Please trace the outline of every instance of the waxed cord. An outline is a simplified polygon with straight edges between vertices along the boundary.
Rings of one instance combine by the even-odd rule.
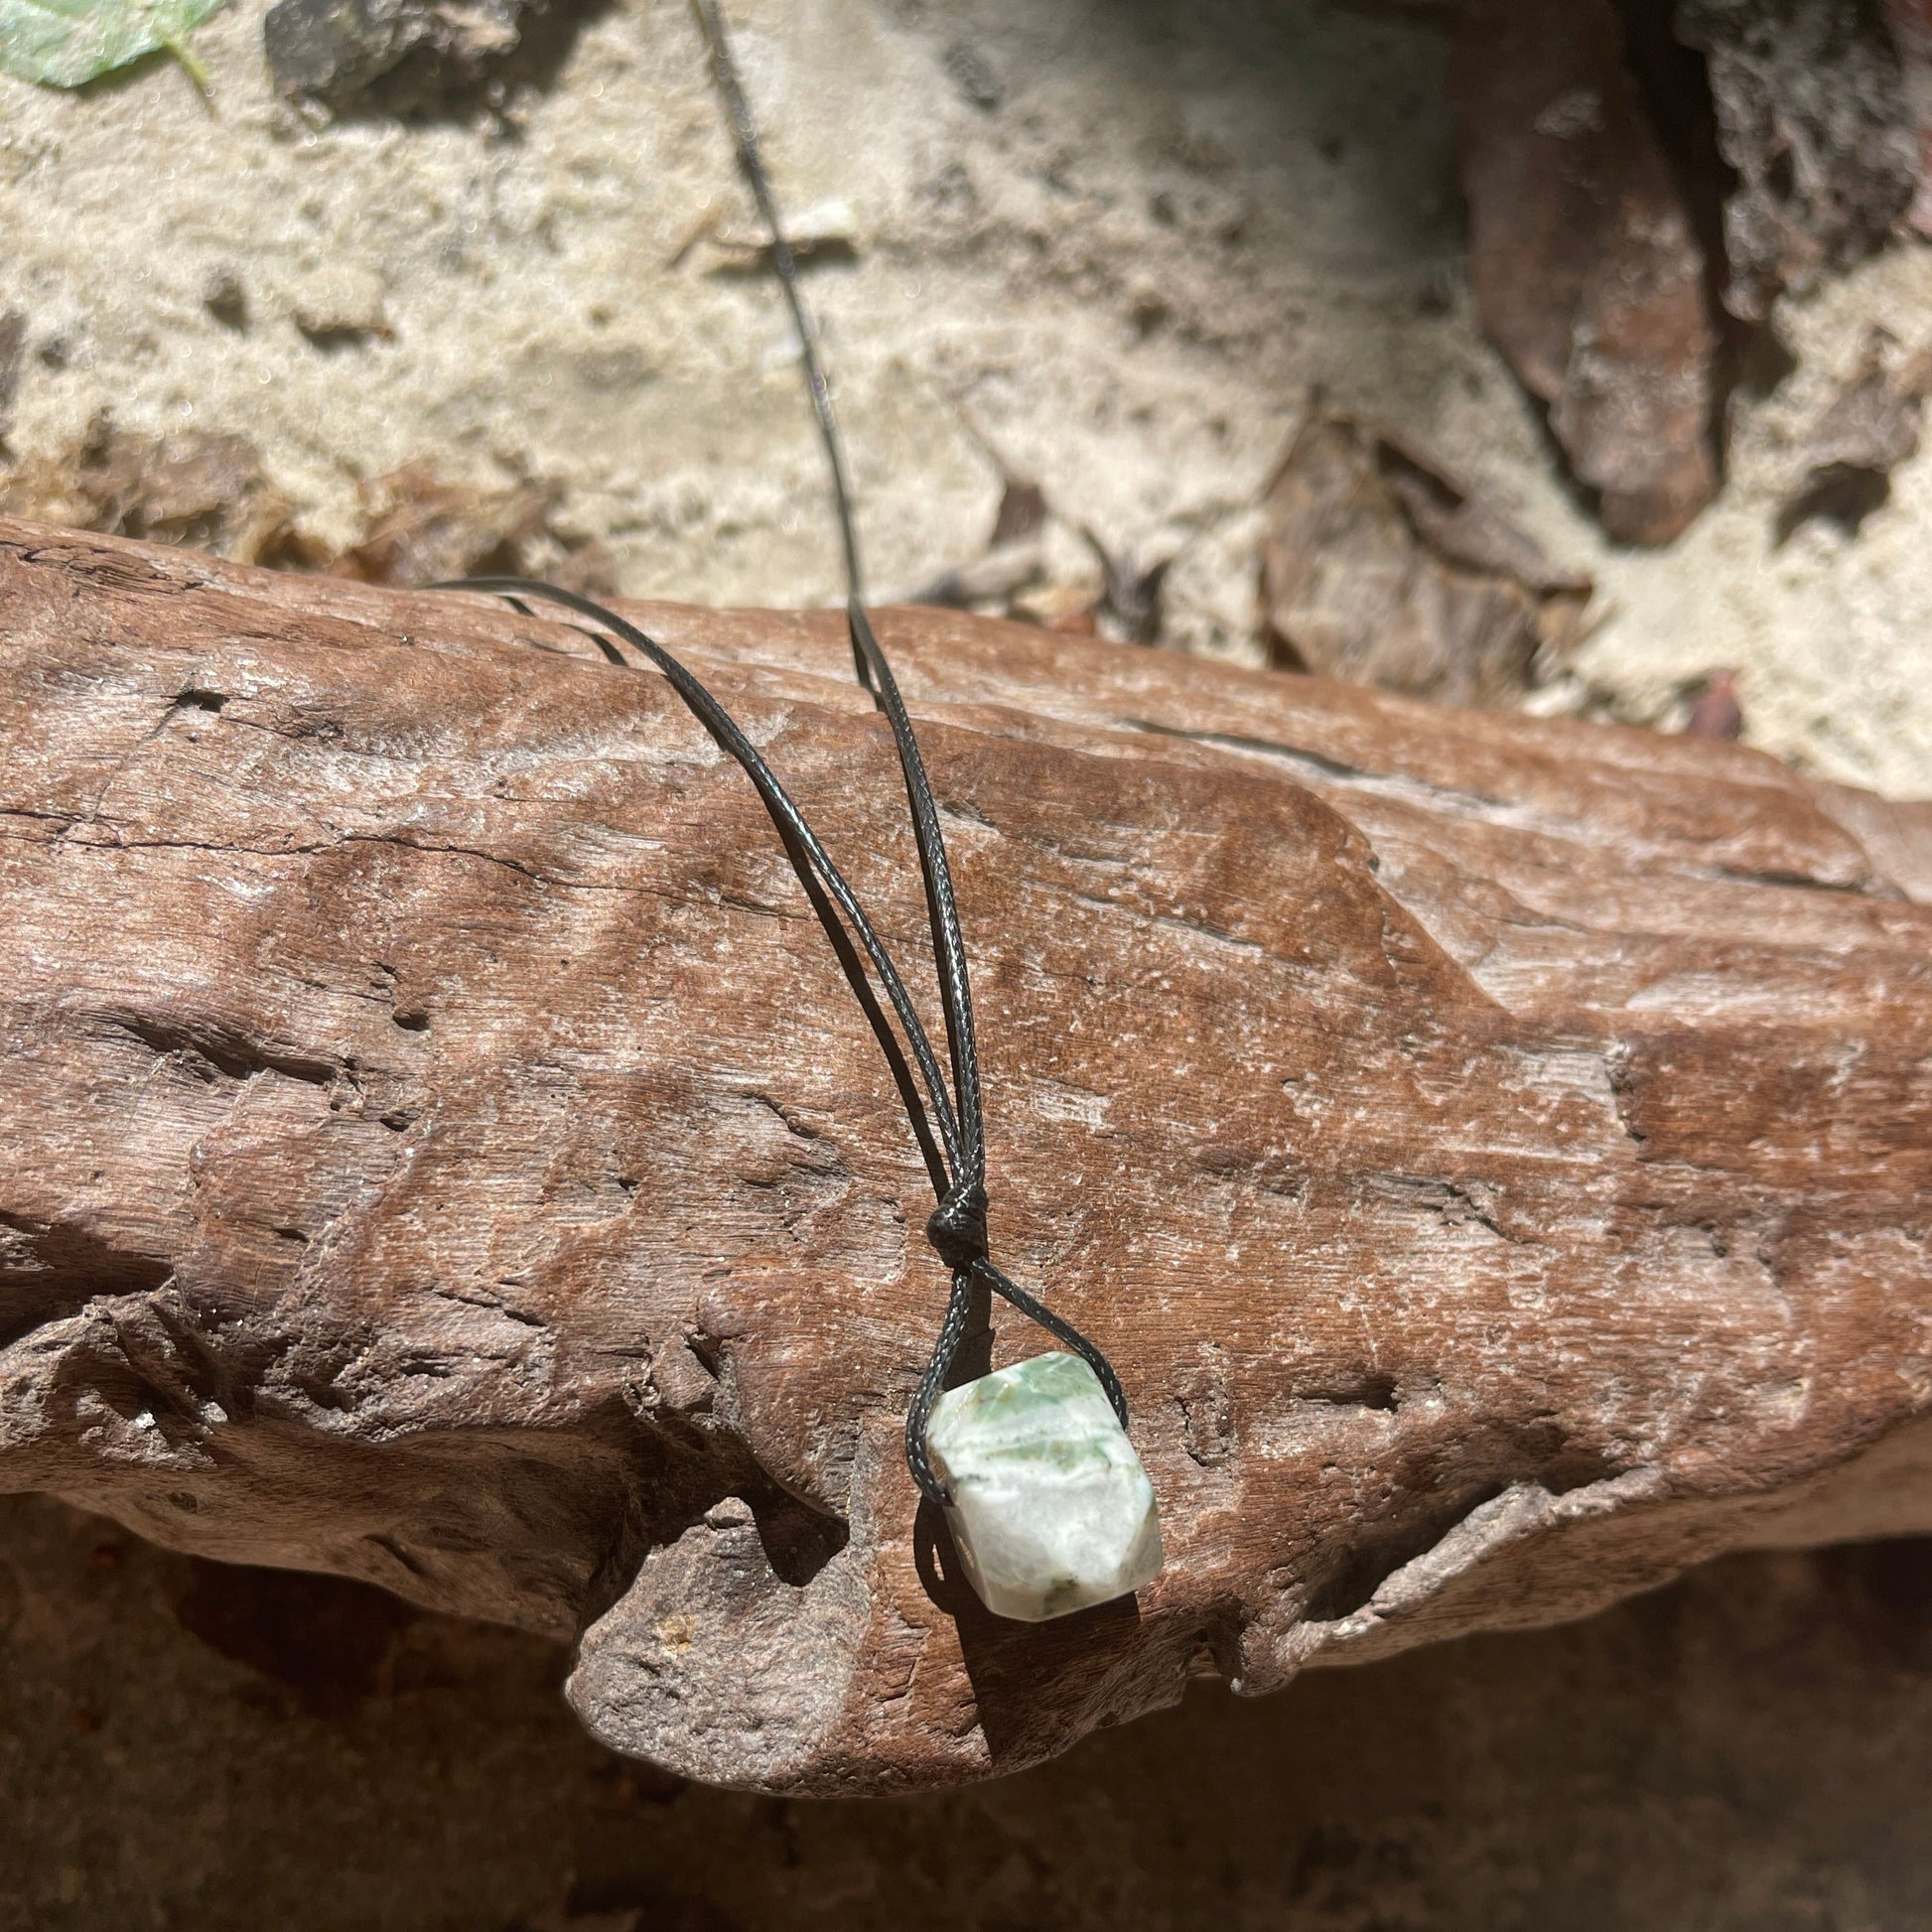
[[[772,261],[797,339],[808,394],[828,463],[850,599],[863,599],[863,578],[849,477],[828,381],[817,347],[817,333],[803,299],[792,248],[763,162],[756,120],[741,81],[726,22],[715,0],[692,0],[692,9],[706,44],[713,76],[731,126],[739,162],[768,232]]]
[[[950,1500],[925,1451],[925,1430],[971,1320],[975,1284],[1001,1297],[1090,1365],[1124,1429],[1129,1413],[1118,1378],[1104,1354],[1076,1328],[1001,1272],[989,1257],[983,1097],[966,950],[939,815],[909,714],[862,603],[859,553],[847,472],[829,390],[749,107],[715,0],[692,0],[736,140],[738,156],[771,235],[773,261],[799,339],[807,385],[830,470],[848,587],[847,618],[856,675],[890,725],[897,751],[923,882],[947,1049],[949,1081],[890,953],[855,893],[777,777],[729,712],[691,671],[645,631],[592,599],[553,585],[513,576],[481,576],[431,587],[494,593],[521,609],[526,598],[559,605],[599,626],[585,632],[612,664],[636,669],[617,639],[654,666],[713,738],[752,780],[888,1063],[935,1191],[936,1205],[925,1226],[926,1238],[950,1273],[950,1294],[935,1345],[909,1406],[904,1431],[906,1464],[923,1495],[942,1507]],[[867,966],[887,997],[881,1005]]]

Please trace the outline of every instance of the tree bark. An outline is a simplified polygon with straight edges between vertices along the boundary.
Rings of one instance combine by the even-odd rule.
[[[1164,1515],[1169,1567],[1138,1599],[1036,1627],[982,1612],[902,1466],[898,1430],[944,1301],[921,1231],[931,1193],[885,1067],[749,786],[656,677],[610,668],[571,630],[483,601],[267,574],[114,540],[0,523],[0,850],[9,915],[0,931],[0,1486],[53,1491],[181,1550],[368,1578],[420,1603],[583,1639],[570,1696],[600,1738],[712,1781],[808,1792],[928,1786],[1019,1766],[1219,1673],[1249,1692],[1444,1635],[1577,1615],[1722,1549],[1932,1530],[1932,811],[1808,781],[1740,747],[1429,705],[927,611],[882,613],[944,807],[981,1008],[996,1258],[1091,1333],[1119,1367]],[[636,606],[633,614],[716,685],[845,864],[931,1012],[920,888],[889,736],[852,680],[838,617]],[[993,1359],[1034,1353],[1043,1338],[1003,1317]]]

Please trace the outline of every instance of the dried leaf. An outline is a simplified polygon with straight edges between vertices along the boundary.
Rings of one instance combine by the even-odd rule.
[[[605,543],[594,538],[572,546],[564,545],[551,531],[546,533],[547,541],[559,554],[547,558],[526,549],[521,567],[525,572],[559,587],[596,600],[609,601],[620,593],[620,574],[616,558]]]
[[[1101,580],[1097,597],[1091,585],[1041,584],[1047,573],[1046,525],[1052,511],[1041,489],[1035,483],[1009,477],[985,554],[942,572],[904,602],[959,608],[1004,607],[1000,614],[1051,629],[1108,637],[1116,641],[1149,644],[1159,640],[1163,620],[1163,589],[1173,558],[1163,558],[1149,565],[1110,551],[1089,527],[1080,526],[1077,532],[1100,566]]]
[[[1414,445],[1346,416],[1314,407],[1298,432],[1267,493],[1261,576],[1266,623],[1278,661],[1295,668],[1455,703],[1500,705],[1521,697],[1540,652],[1559,657],[1581,635],[1590,581],[1555,568],[1535,545]]]
[[[543,535],[558,493],[554,487],[526,483],[493,492],[442,482],[428,464],[417,461],[373,483],[363,494],[371,520],[364,538],[332,565],[331,573],[397,587],[423,585],[488,571],[523,574],[523,546]]]
[[[1385,427],[1376,432],[1378,467],[1419,532],[1448,561],[1481,574],[1511,578],[1528,590],[1544,594],[1575,593],[1587,597],[1591,587],[1589,578],[1555,567],[1530,538],[1491,509],[1420,448]]]
[[[75,87],[165,48],[179,53],[189,33],[224,5],[224,0],[0,0],[0,68],[21,78],[63,87]]]
[[[493,491],[445,483],[426,462],[413,463],[363,488],[364,534],[341,554],[294,530],[289,501],[268,482],[255,447],[241,437],[193,433],[159,438],[118,430],[102,415],[76,446],[56,456],[31,458],[0,477],[0,515],[197,547],[239,562],[332,574],[403,588],[491,570],[541,578],[595,597],[617,593],[616,563],[605,545],[558,531],[552,520],[560,492],[554,485],[525,483]]]
[[[46,523],[197,547],[244,563],[271,561],[289,538],[289,503],[267,479],[256,448],[242,437],[193,432],[158,438],[117,429],[102,415],[75,446],[52,458],[30,458],[0,480],[0,512]]]
[[[1610,0],[1580,0],[1559,9],[1542,0],[1479,0],[1462,16],[1451,80],[1462,112],[1462,178],[1471,217],[1471,272],[1480,320],[1531,392],[1550,406],[1550,427],[1612,535],[1632,543],[1661,544],[1674,538],[1712,497],[1719,482],[1712,433],[1717,341],[1706,269],[1690,208],[1630,77],[1619,16]]]

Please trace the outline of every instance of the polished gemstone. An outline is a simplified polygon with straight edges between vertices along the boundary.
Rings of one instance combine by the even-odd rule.
[[[1029,1621],[1045,1620],[1130,1593],[1159,1574],[1164,1556],[1152,1485],[1092,1367],[1076,1356],[1055,1351],[1037,1356],[943,1393],[933,1409],[925,1437],[926,1455],[950,1494],[949,1527],[964,1568],[982,1601],[999,1615]]]

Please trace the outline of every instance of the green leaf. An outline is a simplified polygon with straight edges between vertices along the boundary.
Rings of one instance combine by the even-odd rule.
[[[0,0],[0,69],[24,79],[72,88],[166,47],[183,59],[184,36],[225,4],[225,0]]]

